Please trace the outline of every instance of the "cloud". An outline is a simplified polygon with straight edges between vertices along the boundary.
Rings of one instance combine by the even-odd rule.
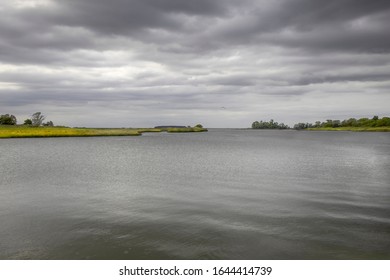
[[[308,121],[333,114],[340,116],[343,110],[351,116],[366,114],[388,114],[390,66],[390,32],[388,28],[390,5],[388,1],[340,0],[321,1],[317,0],[242,0],[203,0],[193,1],[171,0],[25,0],[21,1],[3,1],[0,5],[0,111],[26,116],[36,110],[49,112],[57,122],[73,125],[101,126],[103,114],[105,126],[128,126],[129,119],[138,121],[140,126],[157,124],[157,120],[173,123],[179,119],[190,124],[203,121],[206,126],[232,126],[247,127],[255,120],[271,117],[281,122]]]

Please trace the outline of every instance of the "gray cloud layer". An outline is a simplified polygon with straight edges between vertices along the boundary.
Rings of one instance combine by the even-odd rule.
[[[151,126],[166,123],[192,124],[197,121],[212,127],[247,127],[255,120],[272,118],[291,124],[296,121],[389,114],[390,60],[389,1],[337,0],[324,1],[316,0],[240,0],[201,0],[193,1],[171,0],[20,0],[0,2],[0,113],[15,113],[20,119],[35,111],[43,111],[55,122],[68,125],[107,126]]]

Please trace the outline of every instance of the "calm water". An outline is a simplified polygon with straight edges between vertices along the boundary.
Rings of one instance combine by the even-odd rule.
[[[310,132],[280,131],[221,130],[195,134],[149,134],[139,137],[61,138],[33,139],[0,139],[0,259],[390,259],[390,133]]]

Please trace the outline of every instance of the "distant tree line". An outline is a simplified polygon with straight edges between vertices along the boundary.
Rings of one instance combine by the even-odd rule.
[[[25,119],[23,125],[39,127],[40,126],[54,126],[53,122],[49,121],[45,123],[44,121],[46,117],[40,112],[35,112],[37,113],[32,114],[31,118]],[[3,114],[5,115],[0,115],[0,125],[17,125],[17,120],[15,116],[10,114]]]
[[[161,126],[156,126],[153,128],[161,129],[176,128],[191,128],[191,126],[174,125],[173,125],[165,125]],[[197,124],[193,127],[199,128],[203,128],[203,125],[201,124]]]
[[[326,128],[349,127],[377,127],[390,126],[390,118],[388,117],[379,118],[378,116],[374,116],[372,119],[366,118],[362,118],[358,119],[354,118],[347,119],[342,121],[338,120],[333,120],[329,119],[324,122],[316,121],[314,124],[310,123],[298,123],[294,125],[294,129],[300,130],[310,128]]]
[[[256,121],[252,123],[252,129],[289,129],[289,126],[284,124],[285,123],[281,123],[275,122],[272,118],[269,122],[265,121]]]

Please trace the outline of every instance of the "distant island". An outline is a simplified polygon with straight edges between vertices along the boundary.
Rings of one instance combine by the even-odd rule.
[[[50,137],[82,137],[105,136],[139,136],[143,133],[150,132],[156,133],[160,132],[177,133],[200,132],[209,131],[200,124],[195,125],[194,127],[188,126],[158,126],[154,128],[95,128],[75,127],[55,126],[52,121],[44,122],[45,116],[40,112],[35,112],[30,119],[25,120],[23,124],[19,125],[18,126],[16,116],[8,114],[0,115],[0,138],[27,138]]]
[[[334,131],[365,131],[390,132],[390,117],[385,117],[379,118],[377,115],[372,118],[362,118],[358,119],[354,118],[350,118],[342,121],[338,120],[333,120],[329,119],[323,122],[317,120],[314,124],[306,122],[306,123],[301,122],[294,125],[293,129],[298,130],[311,130]],[[289,126],[282,123],[278,123],[271,119],[269,122],[265,121],[256,121],[252,123],[252,129],[291,129]]]

